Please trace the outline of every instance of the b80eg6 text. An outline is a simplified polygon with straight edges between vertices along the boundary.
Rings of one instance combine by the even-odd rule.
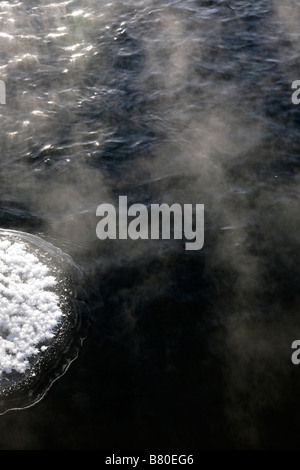
[[[149,463],[150,465],[157,464],[169,464],[174,465],[178,464],[180,465],[184,465],[188,464],[189,465],[193,464],[193,455],[172,455],[167,454],[163,455],[150,455],[149,458]]]

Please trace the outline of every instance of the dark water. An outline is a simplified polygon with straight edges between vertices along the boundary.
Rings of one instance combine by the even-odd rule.
[[[0,416],[0,449],[178,449],[299,448],[300,370],[291,361],[291,343],[300,337],[299,304],[299,108],[291,103],[291,83],[299,78],[299,5],[292,0],[226,1],[162,0],[118,2],[72,0],[59,3],[34,0],[21,2],[0,2],[0,78],[7,83],[7,104],[0,107],[0,227],[21,230],[40,236],[69,254],[86,271],[93,323],[77,360],[34,408]],[[103,202],[117,203],[119,195],[127,195],[130,203],[158,203],[205,204],[205,246],[200,252],[187,252],[179,241],[101,241],[96,238],[96,207]]]

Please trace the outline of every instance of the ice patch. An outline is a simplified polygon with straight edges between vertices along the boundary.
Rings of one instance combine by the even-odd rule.
[[[8,240],[0,240],[0,375],[14,371],[23,373],[30,368],[30,359],[46,349],[45,343],[53,337],[54,331],[60,322],[62,313],[59,307],[59,298],[53,289],[56,285],[56,278],[49,274],[49,268],[45,265],[32,253],[28,252],[25,243]]]

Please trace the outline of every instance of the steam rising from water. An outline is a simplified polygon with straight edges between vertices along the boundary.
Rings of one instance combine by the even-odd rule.
[[[121,242],[107,246],[96,239],[96,207],[103,202],[114,203],[120,194],[128,194],[129,203],[199,203],[205,205],[207,219],[205,252],[194,255],[195,277],[204,275],[214,294],[187,275],[186,283],[195,286],[190,298],[209,312],[204,319],[199,312],[198,329],[202,323],[219,327],[216,336],[208,334],[209,351],[214,350],[223,378],[222,387],[229,429],[242,440],[253,447],[260,441],[260,417],[270,396],[270,406],[280,406],[282,395],[277,382],[286,375],[290,344],[300,333],[296,315],[299,305],[296,280],[299,276],[298,215],[299,185],[298,110],[291,105],[291,82],[297,78],[299,58],[297,20],[300,8],[293,0],[282,5],[275,1],[242,2],[232,1],[125,2],[68,1],[59,4],[44,2],[0,3],[1,49],[0,78],[7,82],[7,105],[1,109],[1,162],[0,189],[3,223],[12,228],[32,228],[83,263],[94,282],[113,268],[126,268],[133,261],[142,271],[159,261],[160,268],[140,277],[134,287],[120,294],[119,315],[129,331],[135,331],[142,300],[149,302],[154,293],[177,296],[184,304],[187,288],[176,289],[177,264],[182,255],[181,248],[172,241],[161,244]],[[189,260],[184,257],[183,266],[189,266]],[[253,383],[262,385],[253,392]]]

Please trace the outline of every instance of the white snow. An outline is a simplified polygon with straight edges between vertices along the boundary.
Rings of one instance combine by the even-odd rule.
[[[53,330],[59,323],[62,313],[58,305],[59,297],[50,289],[56,286],[56,278],[50,275],[48,267],[40,262],[36,256],[28,251],[26,245],[18,241],[13,241],[8,240],[0,240],[0,378],[3,372],[9,373],[13,371],[23,373],[30,367],[29,358],[38,354],[47,349],[42,343],[53,337]]]

